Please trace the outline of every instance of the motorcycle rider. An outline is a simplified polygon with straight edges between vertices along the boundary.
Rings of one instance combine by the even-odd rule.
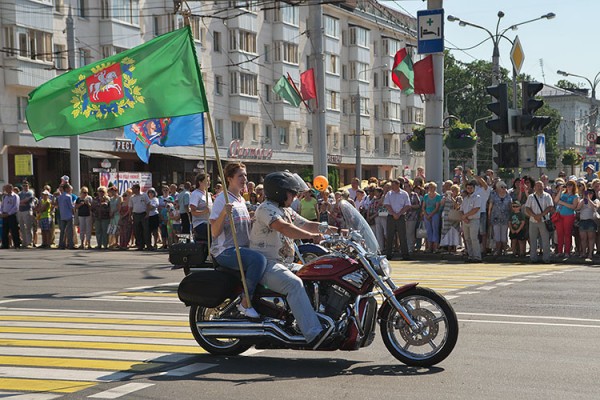
[[[266,176],[263,184],[266,200],[256,209],[255,218],[250,237],[250,248],[263,254],[267,259],[267,267],[260,283],[272,290],[287,296],[288,303],[298,323],[299,328],[310,346],[316,349],[326,338],[324,337],[328,329],[322,326],[305,290],[302,280],[293,273],[287,266],[294,260],[294,239],[312,239],[317,243],[323,239],[319,230],[321,223],[308,221],[297,213],[290,207],[297,194],[308,189],[307,185],[298,175],[285,171],[271,173]]]

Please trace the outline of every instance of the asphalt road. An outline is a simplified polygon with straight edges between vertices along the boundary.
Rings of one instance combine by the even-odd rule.
[[[145,399],[303,399],[342,398],[346,399],[423,397],[446,399],[597,399],[597,378],[600,374],[600,267],[578,265],[464,264],[453,262],[393,262],[395,280],[399,282],[416,280],[439,291],[449,298],[459,316],[460,332],[458,344],[449,358],[434,368],[413,368],[402,365],[387,352],[379,336],[371,346],[356,352],[251,351],[239,357],[214,357],[203,353],[193,340],[187,325],[187,308],[176,299],[176,285],[182,276],[181,270],[171,270],[165,253],[76,251],[11,250],[0,252],[0,397],[37,400],[102,398]]]

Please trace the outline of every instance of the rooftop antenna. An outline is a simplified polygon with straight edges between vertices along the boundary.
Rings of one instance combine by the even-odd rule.
[[[544,84],[546,84],[544,69],[544,67],[543,58],[540,58],[539,61],[540,66],[543,80]]]

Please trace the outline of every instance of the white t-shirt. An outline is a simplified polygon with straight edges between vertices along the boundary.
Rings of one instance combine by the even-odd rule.
[[[525,208],[530,208],[533,213],[538,214],[542,213],[546,208],[554,205],[553,200],[550,194],[543,192],[542,195],[533,194],[529,195],[525,204]],[[534,218],[530,218],[530,222],[534,223],[538,222]],[[538,205],[534,196],[536,196],[540,204]],[[544,219],[548,218],[548,216],[545,216]]]
[[[148,198],[149,202],[148,204],[152,207],[149,213],[147,214],[150,216],[158,215],[159,200],[158,197],[151,198],[153,199]]]
[[[140,193],[139,195],[132,195],[129,200],[129,206],[132,210],[133,213],[145,213],[147,210],[147,205],[149,201],[149,197],[144,193]]]
[[[271,228],[272,223],[279,219],[292,224],[300,228],[305,225],[308,221],[290,208],[282,208],[272,201],[266,200],[257,209],[255,213],[255,221],[252,229],[250,243],[250,248],[261,253],[271,262],[279,262],[288,263],[293,262],[294,256],[294,243],[292,239]]]
[[[190,205],[195,206],[197,211],[204,211],[208,206],[209,214],[205,214],[198,216],[192,215],[192,225],[194,228],[203,222],[208,222],[211,208],[212,209],[213,204],[211,196],[207,196],[207,193],[198,189],[196,189],[191,193],[190,198]]]
[[[228,201],[233,204],[232,214],[234,219],[234,223],[238,245],[241,247],[248,247],[250,242],[249,236],[251,220],[244,198],[241,196],[237,197],[228,191]],[[228,248],[234,247],[234,243],[230,225],[229,215],[224,218],[223,229],[221,233],[218,237],[214,238],[211,244],[211,254],[216,257]],[[216,220],[225,206],[225,200],[224,193],[220,193],[214,201],[210,216],[210,220]]]
[[[492,191],[492,189],[488,184],[488,188],[484,189],[480,186],[476,186],[475,189],[474,194],[475,194],[479,195],[480,199],[480,204],[481,209],[480,210],[480,214],[485,213],[487,213],[487,204]]]

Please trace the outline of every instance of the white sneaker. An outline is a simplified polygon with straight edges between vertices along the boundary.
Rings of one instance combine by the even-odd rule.
[[[238,311],[243,314],[247,317],[253,319],[259,319],[260,315],[253,307],[245,308],[242,304],[238,304],[237,307]]]

